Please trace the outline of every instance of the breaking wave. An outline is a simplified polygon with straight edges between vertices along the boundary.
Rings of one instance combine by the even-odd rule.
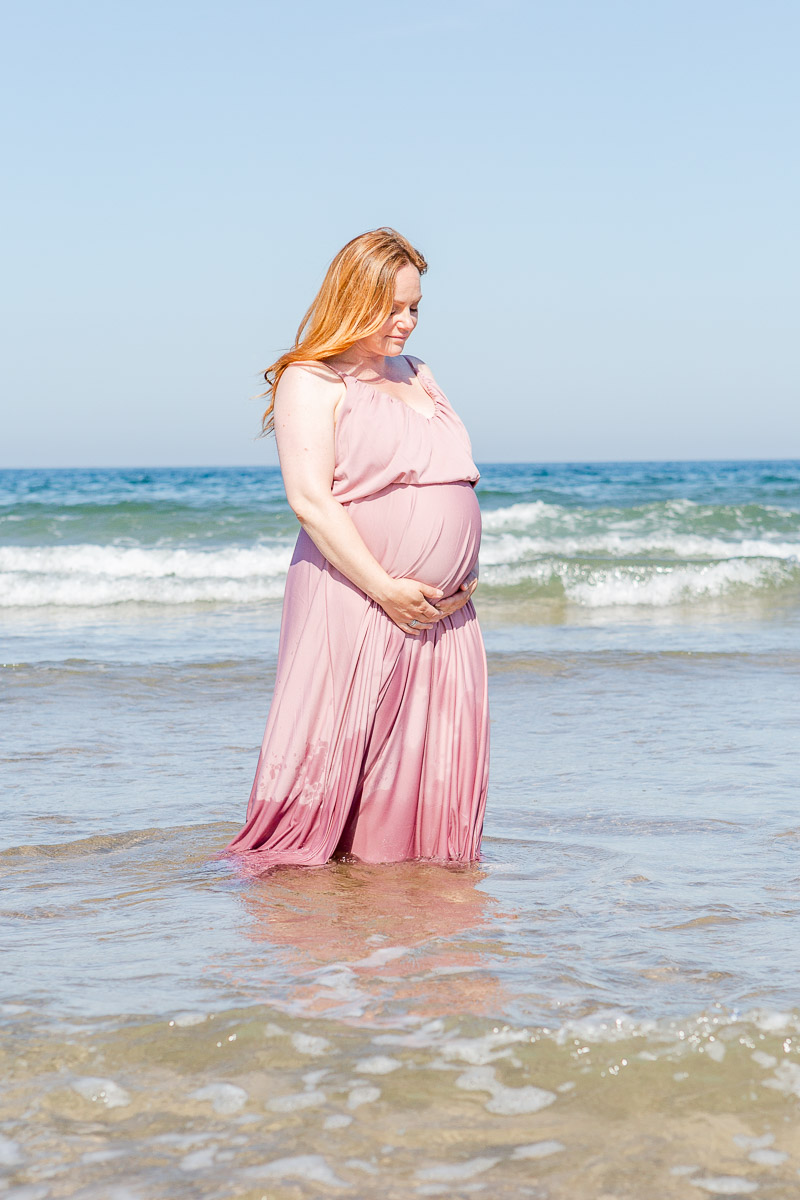
[[[715,505],[675,499],[628,507],[578,507],[535,500],[493,508],[483,514],[484,532],[481,555],[482,589],[489,596],[561,601],[585,607],[686,605],[725,598],[790,596],[800,591],[800,511],[761,504]],[[102,528],[94,531],[95,540],[78,544],[12,545],[0,549],[0,607],[84,606],[97,607],[127,603],[182,605],[202,603],[249,604],[280,599],[290,559],[295,525],[287,532],[286,511],[260,515],[263,541],[254,543],[236,522],[230,528],[227,544],[218,523],[214,545],[163,543],[163,524],[148,546],[146,529],[140,530],[140,544],[118,544],[109,528],[108,543],[102,545]],[[259,515],[253,510],[245,524],[252,526]]]
[[[82,606],[95,607],[129,602],[170,605],[204,602],[248,603],[281,598],[292,547],[228,547],[211,550],[169,549],[82,545],[51,547],[0,547],[0,607]]]

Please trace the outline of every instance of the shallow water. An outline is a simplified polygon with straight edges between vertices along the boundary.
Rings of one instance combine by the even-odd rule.
[[[280,556],[293,528],[269,478],[262,496],[248,471],[237,499],[233,473],[67,473],[6,480],[3,643],[2,769],[3,1075],[10,1080],[0,1100],[0,1167],[13,1200],[66,1196],[148,1200],[163,1197],[469,1196],[657,1200],[708,1195],[800,1196],[800,1011],[798,766],[800,481],[798,464],[646,464],[640,467],[488,468],[483,474],[486,563],[477,601],[490,655],[493,755],[483,861],[476,866],[338,864],[245,881],[214,855],[240,825],[266,715],[277,643],[281,575],[247,575],[255,536]],[[725,567],[711,591],[696,586],[710,560],[679,547],[693,586],[676,593],[664,545],[702,534]],[[85,547],[53,577],[44,550]],[[119,548],[137,551],[140,575],[116,574]],[[180,550],[212,557],[166,560]],[[543,561],[558,565],[541,586]]]

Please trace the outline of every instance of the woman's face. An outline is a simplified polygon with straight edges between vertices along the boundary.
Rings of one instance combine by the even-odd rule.
[[[375,332],[357,343],[370,356],[396,356],[402,353],[406,341],[416,326],[418,318],[418,308],[421,297],[421,281],[419,271],[411,264],[407,264],[399,269],[396,277],[392,312],[381,327]]]

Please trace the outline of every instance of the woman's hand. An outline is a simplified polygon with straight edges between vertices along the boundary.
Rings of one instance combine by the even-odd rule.
[[[452,615],[466,605],[471,598],[477,586],[478,580],[478,572],[475,568],[466,578],[456,593],[436,602],[436,608],[440,618]]]
[[[392,579],[385,595],[377,597],[378,601],[391,620],[406,633],[417,635],[432,627],[441,615],[436,606],[443,596],[442,590],[412,579]]]

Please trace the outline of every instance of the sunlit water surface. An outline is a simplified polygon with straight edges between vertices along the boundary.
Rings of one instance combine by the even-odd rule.
[[[280,585],[293,528],[273,479],[253,473],[7,473],[0,566],[3,637],[2,748],[3,1093],[0,1097],[0,1167],[13,1200],[69,1196],[110,1199],[467,1196],[657,1200],[708,1195],[800,1196],[800,828],[798,824],[800,467],[791,464],[646,464],[636,467],[486,468],[482,482],[487,564],[479,597],[491,668],[492,778],[481,864],[333,865],[244,880],[215,855],[240,825],[266,715],[277,647]]]

